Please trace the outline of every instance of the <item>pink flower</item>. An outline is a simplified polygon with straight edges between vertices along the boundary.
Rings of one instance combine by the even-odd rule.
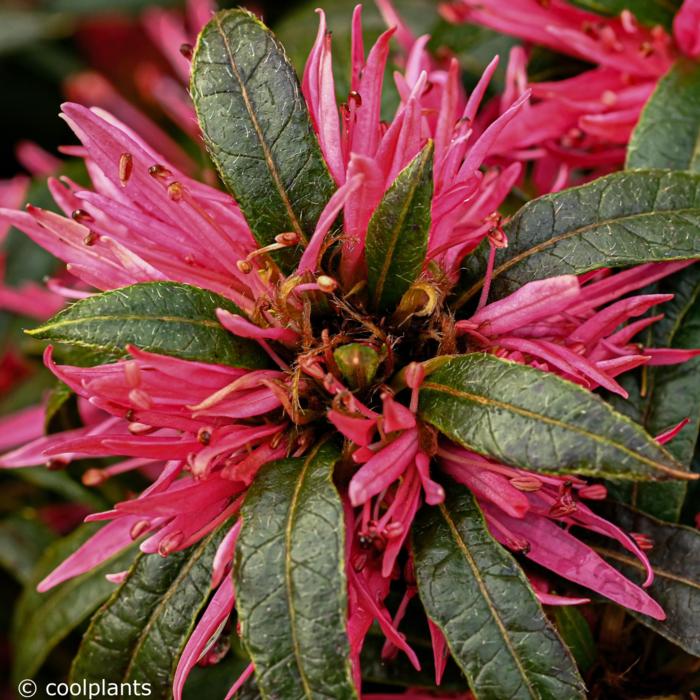
[[[576,168],[592,169],[593,178],[622,165],[625,155],[625,148],[642,108],[661,77],[680,53],[696,58],[699,53],[698,32],[700,6],[696,0],[686,0],[675,19],[672,38],[660,25],[649,29],[640,25],[629,10],[624,10],[618,18],[608,18],[577,8],[565,0],[516,0],[503,3],[498,0],[459,0],[441,5],[441,13],[451,22],[481,24],[496,30],[593,63],[596,67],[571,78],[553,82],[529,83],[526,73],[528,51],[519,47],[512,49],[507,77],[508,88],[504,97],[490,105],[489,116],[508,107],[512,99],[526,89],[531,90],[533,100],[522,118],[505,129],[501,143],[502,153],[508,163],[508,154],[535,160],[535,182],[541,192],[556,191],[570,181]]]
[[[62,116],[82,143],[67,150],[84,159],[93,186],[84,188],[66,178],[49,179],[49,187],[65,217],[31,206],[26,212],[0,208],[0,216],[64,261],[80,287],[61,286],[65,296],[83,296],[86,287],[107,290],[146,281],[177,281],[211,290],[237,303],[241,314],[218,309],[217,319],[231,334],[257,342],[275,368],[253,371],[159,355],[129,345],[127,359],[94,367],[58,365],[49,346],[44,364],[78,396],[83,427],[46,437],[28,429],[28,440],[12,450],[0,458],[3,468],[18,468],[48,461],[55,467],[90,456],[122,458],[104,469],[86,471],[85,482],[93,484],[137,468],[153,481],[144,492],[88,519],[110,522],[39,584],[42,591],[92,568],[138,538],[143,552],[165,556],[186,548],[237,516],[248,487],[263,465],[286,456],[302,456],[320,433],[332,428],[345,438],[352,474],[342,496],[347,525],[348,631],[356,681],[360,680],[359,656],[368,630],[376,621],[387,639],[383,656],[404,653],[417,669],[419,659],[398,628],[417,587],[410,556],[400,560],[418,507],[439,505],[446,497],[435,473],[447,474],[470,488],[481,505],[495,539],[543,566],[635,610],[662,619],[661,607],[567,530],[573,524],[616,539],[644,563],[652,580],[647,558],[633,539],[589,510],[582,499],[604,498],[606,490],[577,478],[542,476],[490,460],[441,439],[417,417],[425,366],[408,361],[401,374],[410,392],[402,403],[387,384],[394,372],[394,338],[347,300],[367,276],[364,245],[368,222],[388,187],[430,140],[434,143],[433,193],[427,259],[419,281],[440,301],[456,282],[463,257],[486,238],[493,249],[506,243],[497,210],[520,175],[521,143],[509,139],[529,120],[528,90],[505,94],[502,108],[479,116],[481,100],[497,64],[491,63],[469,97],[463,93],[455,60],[438,66],[426,51],[427,37],[414,38],[401,23],[384,33],[365,56],[359,6],[353,17],[351,92],[345,105],[336,105],[330,42],[323,13],[301,86],[321,149],[338,188],[328,202],[294,272],[285,276],[268,254],[300,244],[298,234],[281,231],[270,245],[259,248],[236,202],[230,196],[191,177],[175,153],[161,153],[129,123],[103,109],[65,103]],[[643,363],[682,361],[689,353],[646,350],[631,341],[641,329],[659,317],[627,322],[669,299],[669,295],[628,295],[689,263],[647,264],[615,274],[608,270],[532,282],[506,298],[488,304],[488,274],[481,301],[471,317],[457,322],[447,313],[440,329],[421,325],[422,332],[450,338],[456,348],[489,352],[559,374],[590,389],[601,386],[624,395],[614,377]],[[236,602],[228,570],[241,526],[238,520],[224,537],[215,558],[211,584],[216,591],[184,651],[175,678],[174,697],[180,698],[186,677]],[[361,342],[392,368],[366,392],[355,391],[332,353],[361,334]],[[383,83],[391,36],[401,42],[403,70],[394,77],[402,101],[388,126],[379,120]],[[668,60],[664,52],[646,62],[629,54],[640,38],[621,25],[623,51],[613,69],[644,71]],[[330,301],[343,322],[334,334],[315,326],[309,310],[317,300]],[[336,279],[324,273],[321,260],[332,228],[343,213]],[[384,604],[393,578],[405,582],[404,598],[392,618]],[[431,625],[438,681],[446,663],[445,638]],[[151,15],[168,37],[179,32],[164,15]],[[577,604],[585,601],[539,593],[547,604]],[[518,2],[498,22],[516,23]],[[384,15],[394,18],[392,5],[382,0]],[[532,35],[547,33],[542,17]],[[38,410],[28,413],[34,428]],[[608,32],[599,41],[615,42]],[[491,163],[511,161],[504,169]],[[563,27],[554,37],[569,36]]]

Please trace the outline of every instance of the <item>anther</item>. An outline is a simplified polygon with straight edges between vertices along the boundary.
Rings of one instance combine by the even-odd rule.
[[[182,185],[179,181],[174,181],[168,185],[167,190],[168,197],[173,201],[179,202],[178,201],[182,200],[184,190]]]
[[[118,168],[118,177],[123,188],[130,179],[133,168],[133,158],[131,154],[127,152],[123,152],[120,156]]]
[[[160,164],[155,164],[148,168],[148,174],[157,179],[164,180],[168,178],[172,175],[171,171],[164,166]]]
[[[338,285],[337,281],[330,277],[326,275],[320,275],[316,281],[320,290],[323,292],[328,294],[333,292],[337,289]]]
[[[275,238],[276,243],[286,247],[296,245],[299,243],[300,239],[298,233],[294,232],[283,232],[285,233],[278,234]]]
[[[532,492],[540,490],[542,486],[542,482],[535,477],[521,476],[523,477],[515,477],[510,480],[511,485],[521,491],[528,492]]]
[[[176,550],[182,543],[184,539],[184,533],[181,531],[176,531],[164,537],[160,542],[158,548],[158,554],[165,557]]]
[[[197,439],[201,444],[205,446],[209,445],[211,438],[211,433],[209,429],[205,428],[200,428],[197,434]]]
[[[236,261],[236,265],[239,271],[243,274],[249,274],[253,268],[251,264],[248,260],[243,259]]]
[[[360,107],[362,104],[362,99],[360,95],[356,90],[351,90],[348,96],[348,103],[352,103],[356,107]]]
[[[83,239],[83,243],[88,247],[92,246],[99,240],[100,236],[95,231],[90,230]]]
[[[136,540],[150,529],[151,525],[150,521],[144,519],[136,522],[132,527],[130,531],[130,536],[132,540]]]
[[[79,223],[89,223],[95,221],[94,217],[86,211],[82,209],[76,209],[72,211],[71,216],[73,220]]]
[[[83,485],[88,486],[96,486],[104,482],[107,478],[103,470],[95,468],[90,468],[84,472],[81,478]]]

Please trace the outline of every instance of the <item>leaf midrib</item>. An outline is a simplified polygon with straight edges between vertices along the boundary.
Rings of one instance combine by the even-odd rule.
[[[486,397],[432,382],[426,382],[422,385],[422,389],[428,389],[476,403],[509,411],[530,419],[534,419],[561,429],[576,433],[603,445],[619,450],[657,470],[680,479],[688,480],[693,478],[692,474],[671,468],[644,456],[620,444],[578,427],[563,422],[551,417],[536,413],[513,404]]]
[[[216,26],[224,44],[229,60],[231,68],[239,85],[246,110],[254,129],[271,176],[280,196],[292,226],[303,244],[309,242],[297,218],[279,174],[270,149],[265,139],[264,134],[252,107],[252,103],[246,85],[242,79],[227,36],[221,24],[221,14],[215,14]],[[252,17],[249,21],[257,22]]]
[[[376,305],[380,304],[389,270],[393,262],[393,257],[398,241],[399,236],[414,200],[418,188],[423,177],[423,172],[428,157],[431,153],[425,154],[420,155],[420,160],[417,166],[417,172],[413,183],[409,189],[408,195],[397,219],[396,226],[392,228],[389,244],[375,289],[375,297],[374,301]]]
[[[689,212],[700,213],[700,207],[687,207],[679,209],[656,210],[627,215],[611,219],[604,219],[550,238],[526,250],[510,259],[499,266],[495,267],[490,278],[494,280],[503,273],[522,261],[558,243],[596,228],[619,223],[629,220],[652,216],[664,216],[677,215]],[[459,308],[483,287],[484,281],[480,280],[461,295],[454,304],[455,309]]]
[[[296,617],[293,594],[291,546],[293,526],[296,516],[300,492],[308,470],[324,443],[320,442],[306,458],[297,478],[289,509],[285,531],[285,546],[284,569],[288,609],[290,618],[290,630],[292,646],[298,672],[306,697],[312,700],[313,694],[303,664],[303,660],[296,628]]]
[[[447,524],[458,547],[462,553],[466,562],[470,568],[483,598],[492,614],[492,618],[495,622],[502,637],[505,645],[514,661],[531,697],[538,698],[539,694],[532,685],[528,677],[517,652],[512,643],[505,626],[486,586],[480,575],[480,571],[460,533],[443,502],[438,506],[444,519]]]
[[[184,577],[188,575],[201,558],[209,544],[216,535],[218,531],[215,531],[200,544],[192,555],[183,566],[177,576],[169,586],[166,592],[159,600],[149,616],[148,620],[142,629],[131,649],[129,662],[122,676],[122,680],[126,681],[131,673],[137,656],[148,638],[151,628],[156,624],[157,618],[163,608],[175,594]]]
[[[174,316],[167,316],[159,315],[155,316],[127,314],[124,315],[114,314],[112,315],[105,315],[83,316],[78,318],[68,319],[62,319],[35,329],[27,330],[26,333],[33,336],[38,336],[64,327],[83,324],[93,322],[107,322],[111,321],[134,322],[151,322],[155,321],[169,323],[178,323],[215,329],[223,331],[223,327],[216,321],[208,319],[202,319]]]

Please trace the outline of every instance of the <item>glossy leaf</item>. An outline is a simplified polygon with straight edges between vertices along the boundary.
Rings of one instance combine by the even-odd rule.
[[[135,546],[129,547],[89,572],[60,584],[46,593],[37,593],[36,584],[99,529],[92,525],[83,525],[67,537],[56,542],[48,548],[38,563],[16,606],[12,629],[14,656],[13,676],[17,681],[34,676],[55,646],[86,619],[114,591],[114,585],[105,579],[105,574],[122,571],[129,566],[134,557]]]
[[[282,232],[295,231],[303,242],[310,238],[320,214],[335,188],[314,133],[296,74],[277,38],[251,13],[240,9],[219,12],[201,31],[193,59],[191,90],[200,125],[210,153],[225,183],[237,200],[257,241],[262,245],[270,244]],[[287,255],[281,258],[287,267],[293,265],[293,256]]]
[[[450,358],[427,378],[421,389],[419,415],[451,439],[467,448],[509,464],[535,470],[643,480],[671,475],[682,478],[686,475],[681,465],[638,426],[590,392],[553,374],[481,353]]]
[[[656,25],[661,25],[670,30],[675,12],[679,9],[681,4],[680,0],[572,0],[572,4],[577,5],[582,8],[599,14],[617,17],[624,10],[628,10],[633,13],[636,19],[642,24],[652,27]]]
[[[528,282],[564,274],[578,274],[605,267],[629,266],[646,262],[695,258],[700,257],[700,176],[687,173],[658,170],[617,172],[581,186],[542,196],[524,205],[506,226],[508,247],[497,250],[490,299],[502,298]],[[478,293],[483,285],[489,248],[485,242],[464,260],[465,272],[462,282],[467,288],[456,302],[457,307]]]
[[[397,306],[403,295],[420,274],[426,256],[431,218],[431,207],[433,188],[432,166],[433,160],[433,144],[430,140],[423,149],[397,177],[376,208],[370,220],[366,235],[365,253],[367,266],[367,280],[371,304],[377,309],[386,310]]]
[[[29,332],[31,336],[44,340],[63,342],[100,351],[124,353],[127,345],[131,344],[145,350],[190,360],[250,368],[267,367],[267,358],[254,341],[235,337],[222,327],[216,316],[215,309],[220,308],[239,314],[243,313],[231,301],[206,290],[183,284],[168,282],[148,282],[134,285],[92,296],[77,302],[57,314],[44,325]]]
[[[623,384],[630,394],[630,399],[615,401],[616,405],[644,427],[652,435],[657,435],[688,418],[690,422],[665,447],[681,464],[690,465],[697,441],[700,424],[700,358],[694,358],[680,364],[664,366],[652,366],[644,368],[644,397],[641,391],[641,383],[635,375],[624,377]],[[659,292],[674,294],[674,298],[663,305],[664,318],[654,324],[644,343],[652,347],[690,349],[700,347],[700,267],[693,265],[665,280],[657,287]],[[644,512],[666,521],[678,521],[687,490],[686,484],[677,482],[668,484],[635,485],[626,493],[618,493],[626,502]]]
[[[428,616],[439,626],[446,638],[451,654],[464,672],[474,693],[479,700],[573,699],[585,697],[583,684],[572,658],[543,611],[519,566],[510,554],[493,539],[472,494],[462,486],[452,483],[448,485],[445,503],[435,507],[424,507],[418,514],[413,532],[414,561],[419,592]]]
[[[221,528],[186,550],[174,553],[164,558],[156,554],[140,554],[130,571],[128,577],[92,619],[71,669],[71,681],[130,683],[149,683],[153,698],[171,698],[172,681],[177,663],[197,618],[210,593],[211,569],[216,549],[226,531]]]
[[[659,82],[654,92],[645,106],[629,143],[626,168],[664,168],[700,172],[700,67],[696,61],[681,58]]]
[[[347,599],[345,573],[343,506],[332,482],[333,468],[339,457],[338,451],[327,444],[313,450],[306,459],[289,459],[270,463],[261,470],[249,490],[242,512],[243,523],[235,556],[235,584],[241,636],[255,666],[257,683],[264,697],[292,700],[297,698],[326,697],[338,699],[357,697],[351,678],[346,622]]]
[[[649,536],[653,542],[653,548],[646,553],[655,572],[655,581],[647,591],[659,602],[667,616],[665,620],[659,621],[637,613],[631,613],[641,622],[695,656],[700,656],[700,628],[696,622],[700,611],[700,533],[697,529],[662,522],[622,505],[609,505],[606,515],[624,530]],[[629,577],[639,582],[645,578],[640,562],[625,551],[607,541],[604,545],[596,546],[596,550]]]

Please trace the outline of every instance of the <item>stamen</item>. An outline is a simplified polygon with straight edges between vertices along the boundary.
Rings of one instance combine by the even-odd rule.
[[[104,482],[107,478],[103,470],[96,468],[91,468],[84,472],[81,478],[83,485],[88,486],[95,486],[99,485]]]
[[[79,223],[90,223],[95,221],[94,217],[86,211],[82,209],[75,209],[71,214],[72,219]]]
[[[181,545],[184,540],[184,533],[178,530],[164,537],[160,542],[158,546],[158,554],[165,557],[174,551]]]
[[[165,180],[172,176],[172,172],[164,166],[160,164],[155,164],[148,168],[148,174],[157,179]]]
[[[89,247],[93,246],[95,243],[99,241],[100,237],[96,232],[90,230],[83,239],[84,244]]]
[[[132,540],[136,540],[148,531],[151,527],[150,521],[144,519],[136,522],[132,527],[130,531],[130,536]]]
[[[123,152],[120,156],[118,167],[118,176],[122,187],[125,187],[131,176],[133,168],[133,158],[131,154],[127,152]]]
[[[167,190],[168,197],[173,201],[177,202],[181,201],[183,197],[183,193],[184,189],[182,185],[179,181],[174,181],[168,185]]]
[[[510,480],[511,485],[517,489],[524,492],[534,492],[540,490],[544,484],[539,479],[533,476],[521,476],[519,477],[515,477]]]

